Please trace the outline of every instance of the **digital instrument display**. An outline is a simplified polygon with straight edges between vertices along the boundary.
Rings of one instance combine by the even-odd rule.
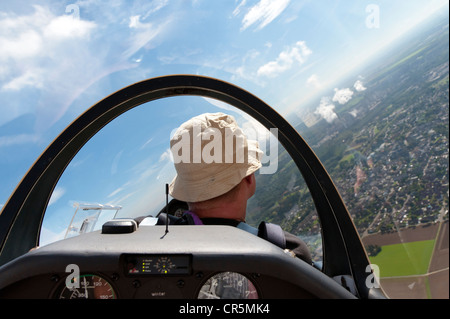
[[[126,274],[131,275],[189,275],[191,271],[190,262],[191,258],[190,255],[125,255]]]

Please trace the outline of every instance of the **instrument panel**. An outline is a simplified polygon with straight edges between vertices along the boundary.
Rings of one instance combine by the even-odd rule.
[[[326,298],[330,297],[355,298],[349,292],[335,281],[305,262],[286,253],[281,249],[266,241],[245,231],[229,226],[188,226],[172,227],[168,235],[161,239],[161,232],[165,229],[154,226],[141,228],[130,234],[105,234],[94,232],[66,239],[31,251],[0,267],[0,298],[55,299],[65,298],[84,299],[218,299],[222,298],[257,299]]]
[[[81,272],[78,277],[72,273],[49,273],[32,277],[0,290],[0,298],[79,299],[236,299],[287,298],[315,298],[311,294],[293,284],[265,274],[222,270],[218,271],[208,271],[192,269],[192,255],[123,255],[120,259],[120,264],[117,271],[97,272]]]
[[[71,273],[61,280],[49,297],[56,299],[107,299],[128,298],[178,298],[207,299],[259,299],[259,294],[255,282],[258,275],[246,274],[230,271],[211,273],[197,272],[193,275],[192,268],[192,255],[188,254],[167,255],[153,254],[123,254],[120,259],[122,273],[104,274],[92,273],[75,276]]]

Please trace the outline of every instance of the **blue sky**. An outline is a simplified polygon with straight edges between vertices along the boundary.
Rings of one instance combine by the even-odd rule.
[[[144,79],[160,75],[186,73],[212,76],[238,85],[255,94],[284,115],[302,112],[302,106],[317,98],[317,113],[332,122],[333,116],[331,102],[343,104],[351,98],[353,93],[364,89],[363,75],[354,78],[356,86],[348,88],[335,87],[340,80],[389,44],[437,10],[448,11],[448,1],[438,0],[354,0],[317,0],[313,1],[291,0],[199,0],[107,1],[85,0],[81,1],[0,1],[0,181],[0,209],[31,165],[47,146],[65,127],[90,106],[104,97],[123,87]],[[113,161],[107,174],[117,173],[117,161],[125,162],[127,153],[124,148],[102,154],[104,158],[111,156]],[[155,137],[142,133],[142,140],[135,148],[143,150]],[[157,121],[162,130],[171,128],[165,121]],[[109,138],[120,138],[120,134],[111,130]],[[77,157],[81,164],[82,155],[90,157],[87,151]],[[328,90],[329,99],[319,98]],[[136,118],[130,115],[130,120],[144,116],[136,112]],[[119,185],[107,195],[120,191]],[[182,119],[182,111],[176,121]],[[128,182],[124,178],[122,186]]]

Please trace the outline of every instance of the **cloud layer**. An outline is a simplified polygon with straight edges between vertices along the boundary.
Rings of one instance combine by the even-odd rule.
[[[350,88],[346,88],[342,89],[334,88],[334,94],[332,98],[328,97],[322,97],[319,105],[316,109],[314,114],[318,115],[329,123],[331,123],[336,120],[338,116],[335,112],[335,104],[332,102],[336,102],[342,105],[347,103],[353,98],[354,92]],[[356,91],[360,92],[366,90],[363,84],[359,79],[353,85]],[[313,83],[317,80],[313,75],[308,79],[308,83]],[[353,110],[349,113],[356,118],[358,111],[357,110]]]
[[[48,75],[44,69],[43,64],[49,61],[58,62],[58,54],[60,50],[67,46],[68,42],[81,41],[89,37],[92,31],[97,27],[95,23],[81,20],[69,15],[55,16],[47,9],[36,5],[33,13],[27,16],[18,17],[4,13],[0,15],[0,56],[0,63],[4,65],[0,70],[1,90],[19,90],[27,86],[31,86],[42,88]]]
[[[134,10],[120,10],[129,3],[118,3],[107,10],[101,10],[95,2],[83,2],[67,6],[65,11],[52,11],[59,7],[33,5],[31,13],[19,16],[13,13],[0,12],[0,85],[0,94],[11,94],[15,92],[22,92],[28,96],[34,95],[34,102],[32,106],[14,105],[9,100],[1,107],[8,110],[8,115],[0,119],[0,125],[22,114],[32,112],[36,114],[35,132],[44,132],[65,114],[74,100],[100,79],[117,71],[134,68],[140,61],[137,56],[139,50],[148,47],[167,26],[171,20],[170,15],[163,21],[146,22],[145,19],[167,5],[168,0],[162,0],[142,5]],[[83,12],[96,12],[95,23]]]

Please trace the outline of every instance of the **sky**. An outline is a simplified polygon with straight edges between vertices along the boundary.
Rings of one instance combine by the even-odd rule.
[[[123,87],[148,78],[170,74],[196,74],[214,77],[236,84],[259,97],[283,115],[302,113],[302,107],[316,100],[315,114],[330,122],[335,119],[334,106],[348,102],[358,92],[365,90],[363,75],[355,75],[353,87],[338,87],[339,80],[348,75],[434,12],[448,10],[448,1],[438,0],[225,0],[213,1],[207,0],[103,1],[93,0],[71,1],[6,1],[0,0],[0,181],[0,210],[21,179],[36,159],[62,130],[94,103]],[[126,158],[131,155],[123,147],[100,154],[103,159],[111,158],[107,174],[116,175],[120,163],[126,167]],[[111,129],[108,134],[93,141],[86,151],[80,153],[70,168],[82,167],[83,160],[93,156],[89,151],[111,139],[121,139],[120,133]],[[151,162],[145,156],[135,162],[136,167],[144,165],[148,176],[161,168],[150,164],[159,162],[167,146],[159,145],[156,159]],[[158,139],[153,135],[141,132],[142,140],[136,141],[135,147],[143,151]],[[68,194],[67,188],[57,186],[51,205]],[[124,178],[121,185],[109,190],[110,198],[120,194],[130,180]],[[174,104],[167,113],[169,117],[176,113],[179,122],[185,114]],[[138,121],[149,116],[136,111],[123,121]],[[169,131],[174,128],[163,119],[152,124]],[[63,177],[65,183],[71,184],[70,178]],[[75,199],[64,198],[67,204]]]

